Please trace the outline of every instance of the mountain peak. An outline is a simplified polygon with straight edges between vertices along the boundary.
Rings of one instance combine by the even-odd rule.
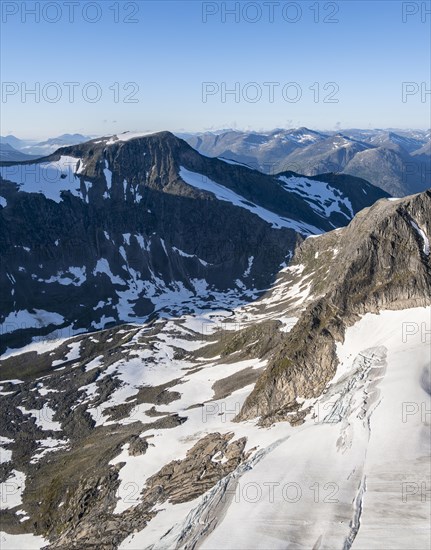
[[[310,288],[309,294],[317,296],[305,310],[301,320],[291,331],[283,347],[274,357],[243,406],[239,419],[247,419],[262,415],[264,423],[284,418],[284,411],[289,410],[294,399],[314,397],[323,391],[327,383],[335,374],[337,364],[336,345],[343,341],[346,330],[366,313],[377,313],[381,310],[393,310],[427,306],[431,305],[431,256],[430,252],[431,218],[431,189],[422,193],[400,199],[383,199],[358,213],[347,227],[304,241],[297,250],[290,266],[299,269]],[[321,351],[318,357],[315,352],[316,348]]]

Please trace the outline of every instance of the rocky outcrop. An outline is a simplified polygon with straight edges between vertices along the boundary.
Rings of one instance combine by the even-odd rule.
[[[117,486],[115,470],[111,474],[112,480],[99,479],[95,480],[87,479],[75,490],[67,504],[67,512],[70,516],[65,523],[66,528],[55,537],[55,541],[47,548],[67,550],[77,548],[114,550],[129,533],[143,529],[149,520],[157,514],[156,507],[160,510],[161,505],[169,501],[173,504],[191,501],[215,486],[218,481],[225,477],[248,457],[244,452],[246,438],[231,441],[234,434],[211,433],[199,440],[188,452],[184,460],[175,460],[165,465],[154,475],[147,480],[145,488],[140,496],[140,504],[117,515],[112,514],[114,493],[111,488]]]
[[[235,469],[245,457],[244,450],[246,439],[241,438],[232,442],[233,433],[222,435],[218,433],[213,433],[201,439],[188,451],[185,459],[174,461],[166,465],[154,476],[147,481],[147,487],[143,500],[152,500],[150,496],[157,492],[159,496],[159,503],[168,500],[174,504],[189,501],[199,496],[215,485],[219,480]]]
[[[305,311],[261,376],[238,416],[238,421],[260,416],[263,423],[286,419],[297,402],[297,398],[309,398],[319,396],[334,375],[337,367],[336,344],[343,341],[345,329],[367,312],[376,313],[381,309],[399,309],[429,305],[431,301],[431,254],[430,249],[431,225],[431,190],[405,199],[391,201],[383,200],[358,214],[347,228],[315,238],[307,239],[297,251],[292,264],[304,264],[309,271],[317,270],[312,284],[320,295]],[[318,265],[319,253],[326,258],[326,266]],[[328,249],[333,251],[328,258]]]

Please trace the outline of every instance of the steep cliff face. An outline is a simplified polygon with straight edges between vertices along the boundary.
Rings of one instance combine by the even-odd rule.
[[[301,266],[304,275],[310,276],[316,299],[308,306],[271,361],[242,408],[237,419],[242,420],[261,416],[264,423],[284,418],[304,398],[318,397],[334,375],[337,367],[336,344],[343,341],[345,330],[366,313],[376,313],[383,309],[401,309],[431,305],[431,258],[430,247],[431,225],[431,191],[427,192],[400,200],[382,201],[358,214],[346,228],[315,238],[308,238],[298,249],[292,264]]]
[[[59,149],[56,153],[35,163],[5,163],[1,166],[0,251],[3,260],[0,269],[0,281],[3,290],[0,303],[3,349],[29,342],[32,337],[45,335],[55,330],[74,332],[99,328],[124,321],[142,321],[161,309],[186,307],[189,299],[198,295],[209,302],[214,301],[214,292],[236,291],[244,299],[251,299],[250,290],[266,287],[303,237],[347,224],[355,213],[385,194],[362,180],[352,179],[352,189],[337,180],[329,182],[286,177],[284,181],[245,167],[202,156],[183,141],[166,132],[142,137],[115,136]]]

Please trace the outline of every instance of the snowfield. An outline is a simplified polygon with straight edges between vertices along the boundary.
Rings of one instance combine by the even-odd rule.
[[[344,216],[348,223],[354,216],[353,209],[350,200],[342,195],[340,191],[323,182],[316,181],[303,177],[291,177],[281,176],[277,179],[289,190],[294,191],[307,201],[311,208],[320,215],[328,217],[335,212]]]
[[[64,323],[64,319],[60,314],[37,309],[32,313],[26,310],[22,310],[11,313],[5,318],[2,324],[2,333],[6,333],[13,332],[17,330],[32,327],[38,328],[41,327],[45,327],[49,325],[60,325]]]
[[[203,191],[209,192],[215,195],[218,200],[229,202],[234,205],[245,209],[255,214],[275,228],[279,229],[283,227],[293,229],[304,235],[317,234],[323,233],[321,230],[311,225],[291,219],[285,218],[275,213],[260,206],[252,204],[252,203],[228,188],[211,180],[207,177],[198,173],[192,172],[181,166],[179,174],[185,183]]]
[[[106,145],[112,145],[119,141],[122,142],[128,141],[132,139],[142,137],[153,134],[154,133],[153,131],[135,132],[134,132],[127,131],[120,134],[114,135],[111,137],[106,141]]]
[[[15,535],[9,534],[0,530],[0,548],[3,550],[39,550],[43,547],[48,545],[49,541],[40,536],[36,536],[31,534]]]
[[[174,430],[160,430],[154,433],[154,449],[150,449],[148,457],[129,457],[126,448],[116,460],[127,463],[121,473],[126,482],[153,474],[161,462],[184,457],[187,449],[203,434],[218,431],[248,437],[247,449],[257,449],[249,460],[203,496],[189,503],[174,505],[167,503],[143,531],[129,536],[119,548],[126,549],[147,548],[168,549],[186,541],[199,541],[197,547],[206,549],[317,548],[323,549],[408,548],[420,550],[429,547],[429,504],[422,494],[431,481],[426,468],[429,452],[429,420],[423,412],[430,409],[430,397],[426,391],[431,356],[430,339],[423,330],[413,334],[412,327],[430,327],[431,307],[397,311],[384,311],[380,315],[368,314],[347,331],[345,342],[338,346],[339,369],[322,397],[303,404],[313,406],[303,426],[294,427],[282,422],[270,428],[258,429],[253,422],[233,423],[232,419],[252,387],[246,387],[222,401],[212,402],[205,412],[187,411],[189,420]],[[199,390],[197,377],[193,385]],[[125,508],[119,502],[118,511]]]
[[[430,397],[423,385],[423,380],[429,380],[431,353],[430,338],[421,327],[430,327],[431,311],[430,307],[398,311],[385,311],[378,315],[368,314],[347,331],[345,342],[338,347],[340,365],[336,377],[323,397],[314,404],[315,419],[307,422],[240,478],[233,500],[224,507],[221,522],[200,547],[210,549],[226,547],[233,548],[349,548],[361,550],[365,548],[410,548],[420,550],[430,547],[429,514],[429,496],[424,493],[430,485],[431,473],[424,465],[429,464],[430,440],[429,415]],[[418,328],[417,334],[406,334],[408,326]]]
[[[14,182],[20,186],[20,190],[29,193],[41,193],[50,199],[58,203],[61,201],[61,191],[68,191],[78,197],[82,198],[79,188],[80,184],[79,178],[75,175],[79,159],[68,156],[61,156],[59,160],[55,162],[47,162],[0,167],[0,174],[3,179]]]

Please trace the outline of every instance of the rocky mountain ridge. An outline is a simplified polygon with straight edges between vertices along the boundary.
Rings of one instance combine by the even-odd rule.
[[[328,382],[335,374],[337,365],[336,352],[337,341],[342,343],[346,329],[366,313],[377,313],[382,309],[403,309],[429,306],[431,302],[431,259],[429,235],[431,235],[431,190],[421,194],[399,200],[380,201],[370,208],[360,212],[346,228],[314,238],[308,238],[297,250],[291,265],[296,266],[311,279],[311,291],[317,294],[316,300],[310,304],[288,336],[282,348],[278,350],[241,410],[238,419],[243,420],[260,415],[265,423],[283,418],[298,406],[300,400],[318,396],[322,393]]]
[[[355,213],[386,194],[362,180],[337,176],[308,179],[289,172],[273,177],[245,167],[202,156],[183,141],[167,132],[141,137],[123,135],[100,139],[60,149],[53,155],[34,162],[3,163],[1,167],[0,194],[2,198],[0,213],[2,266],[0,278],[4,293],[0,302],[3,348],[18,345],[57,330],[72,333],[100,328],[122,322],[141,322],[163,308],[184,309],[191,298],[199,294],[212,301],[216,292],[235,291],[239,299],[250,300],[255,290],[265,289],[305,235],[317,233],[347,224]]]

